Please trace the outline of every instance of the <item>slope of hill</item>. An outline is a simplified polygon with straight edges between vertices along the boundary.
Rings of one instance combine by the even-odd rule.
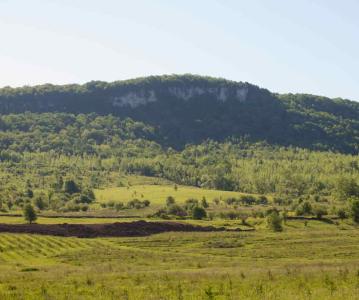
[[[110,83],[96,81],[81,85],[71,85],[57,86],[48,84],[34,87],[11,88],[7,87],[0,89],[0,113],[5,114],[13,113],[17,114],[28,111],[40,113],[47,112],[84,113],[84,114],[95,113],[101,115],[111,114],[117,117],[134,119],[153,127],[156,132],[156,140],[165,146],[180,148],[189,143],[197,144],[207,139],[221,141],[231,138],[246,138],[252,141],[266,141],[273,144],[298,146],[318,150],[333,150],[348,153],[358,153],[359,137],[359,103],[340,99],[331,99],[310,95],[278,95],[248,83],[236,82],[220,79],[190,75],[172,75],[170,76],[154,76]]]

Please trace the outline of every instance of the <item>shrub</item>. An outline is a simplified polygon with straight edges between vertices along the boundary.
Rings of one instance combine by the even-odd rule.
[[[239,213],[237,212],[231,211],[226,213],[225,212],[224,216],[229,219],[232,220],[240,218],[239,217]]]
[[[185,209],[191,211],[192,211],[194,207],[198,206],[198,200],[196,199],[189,198],[191,199],[187,199],[185,203]]]
[[[346,218],[347,216],[347,215],[346,211],[342,208],[340,209],[338,209],[337,214],[338,217],[342,220]]]
[[[169,219],[169,215],[168,217],[166,209],[162,208],[160,209],[152,215],[150,216],[153,217],[158,217],[164,219]]]
[[[355,223],[359,223],[359,199],[353,199],[355,200],[351,200],[350,209],[352,218]]]
[[[274,211],[268,215],[267,218],[267,224],[270,229],[274,231],[278,232],[283,230],[282,223],[282,219],[277,211]]]
[[[29,222],[30,224],[35,221],[36,221],[37,217],[37,215],[32,205],[31,204],[27,204],[24,208],[24,216],[25,220]]]
[[[122,202],[116,202],[115,207],[115,209],[118,213],[119,210],[123,209],[124,205]]]
[[[209,206],[209,205],[205,197],[203,197],[201,201],[201,204],[203,208],[208,208]]]
[[[78,186],[75,182],[76,181],[71,180],[67,180],[66,182],[65,180],[64,188],[64,192],[70,194],[78,193],[80,192],[80,188]]]
[[[150,206],[150,201],[148,200],[143,200],[142,202],[144,207],[146,207]]]
[[[273,200],[274,203],[278,205],[284,205],[285,203],[285,201],[281,198],[275,197]]]
[[[251,205],[255,204],[256,200],[256,198],[250,195],[242,195],[240,198],[240,202],[245,205]]]
[[[139,209],[143,206],[142,205],[141,201],[137,199],[134,199],[130,201],[127,204],[127,208],[134,208]]]
[[[64,208],[64,211],[80,211],[81,206],[77,203],[74,201],[71,201],[67,202]]]
[[[237,199],[233,197],[230,197],[225,199],[225,203],[228,205],[232,205],[237,202]]]
[[[107,202],[107,207],[112,208],[114,208],[115,204],[115,201],[111,200]]]
[[[44,200],[40,195],[38,198],[37,196],[34,200],[34,204],[39,210],[43,210],[46,206],[46,204]]]
[[[265,216],[269,216],[270,215],[274,212],[279,214],[279,211],[275,208],[270,208],[266,210],[264,214]]]
[[[88,199],[86,203],[92,203],[95,199],[95,195],[92,189],[86,189],[82,191],[82,195],[86,197]]]
[[[306,201],[304,202],[300,205],[297,207],[296,211],[296,215],[308,215],[312,213],[312,207],[310,203],[311,202]]]
[[[206,217],[207,215],[207,214],[204,208],[196,206],[192,210],[192,215],[193,219],[200,220]]]
[[[86,212],[89,208],[90,207],[86,204],[84,204],[80,206],[81,211],[82,211]]]
[[[256,203],[262,205],[266,205],[268,204],[268,200],[266,196],[262,195],[258,197],[256,201]]]
[[[313,211],[314,215],[319,219],[320,219],[325,215],[327,214],[327,210],[324,207],[318,206],[314,208]]]
[[[175,204],[175,198],[171,196],[168,196],[166,199],[166,206],[170,206],[174,204]]]
[[[182,207],[178,205],[175,204],[171,205],[171,206],[167,208],[167,212],[168,214],[177,216],[181,217],[185,217],[187,214],[186,210]]]
[[[25,193],[25,195],[29,198],[33,198],[34,194],[32,190],[31,189],[27,189]]]
[[[89,204],[93,202],[93,199],[89,198],[88,196],[84,194],[79,194],[81,195],[76,195],[78,196],[74,197],[75,202],[78,203],[84,203]]]

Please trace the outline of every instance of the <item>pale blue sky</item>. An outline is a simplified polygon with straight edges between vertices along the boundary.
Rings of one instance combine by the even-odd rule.
[[[113,1],[109,0],[0,0],[0,86],[17,86],[47,83],[81,83],[92,80],[110,81],[154,74],[190,73],[222,77],[239,81],[247,81],[277,92],[303,92],[359,100],[359,0],[221,0],[150,0]]]

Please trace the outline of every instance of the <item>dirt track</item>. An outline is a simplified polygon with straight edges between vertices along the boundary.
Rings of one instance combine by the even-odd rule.
[[[172,231],[183,232],[198,232],[221,231],[225,231],[225,228],[218,228],[210,226],[200,226],[175,222],[156,222],[136,221],[134,222],[120,222],[109,224],[30,224],[0,224],[0,232],[17,233],[25,233],[49,235],[62,236],[68,237],[71,236],[87,238],[92,237],[118,237],[141,236],[145,236],[153,234]]]

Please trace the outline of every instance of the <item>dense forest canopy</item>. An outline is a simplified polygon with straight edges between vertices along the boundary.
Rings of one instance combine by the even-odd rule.
[[[270,145],[266,143],[253,143],[247,139],[228,139],[224,143],[208,140],[198,145],[187,145],[181,150],[164,147],[157,141],[162,139],[153,127],[128,119],[122,120],[111,115],[103,116],[94,114],[38,113],[7,114],[0,117],[0,169],[3,190],[18,189],[21,185],[24,190],[30,180],[35,188],[45,189],[55,185],[60,175],[64,178],[75,178],[79,184],[95,188],[121,184],[119,178],[125,174],[135,174],[165,178],[179,184],[224,190],[231,190],[250,193],[278,195],[286,199],[314,195],[320,195],[324,197],[336,197],[338,182],[347,181],[359,182],[359,156],[355,155],[315,151],[293,147],[282,147]]]
[[[194,75],[171,75],[169,76],[154,76],[110,83],[96,81],[81,85],[68,85],[58,86],[49,84],[31,87],[13,88],[7,87],[0,89],[0,111],[3,115],[12,114],[22,114],[26,112],[45,113],[83,114],[82,118],[89,114],[100,116],[113,115],[112,122],[123,122],[127,118],[131,118],[133,123],[141,122],[145,128],[140,129],[143,138],[153,140],[165,147],[171,147],[179,150],[184,148],[186,144],[198,144],[210,139],[223,143],[229,138],[245,138],[252,142],[265,141],[271,144],[286,146],[296,146],[317,150],[328,150],[346,153],[357,154],[359,149],[359,103],[341,99],[329,99],[324,97],[301,94],[296,95],[288,94],[278,95],[250,84]],[[91,133],[96,143],[101,139],[125,134],[112,130],[104,132]],[[3,118],[0,126],[5,133],[13,130],[8,120]],[[21,128],[16,128],[17,134],[32,135],[23,123]],[[57,135],[58,124],[48,125],[50,131]],[[88,133],[84,132],[80,138],[86,138]],[[60,122],[59,115],[52,122]],[[50,124],[52,118],[48,116]],[[37,128],[40,133],[42,128]]]
[[[299,203],[305,199],[314,199],[322,201],[342,201],[359,197],[359,104],[348,100],[334,99],[310,95],[278,95],[250,84],[190,75],[174,76],[157,76],[113,83],[91,82],[84,85],[44,86],[0,89],[0,209],[9,210],[13,207],[20,207],[32,199],[42,208],[44,202],[54,210],[86,209],[94,200],[93,189],[124,186],[124,179],[129,173],[165,179],[172,183],[214,189],[273,196],[281,203]]]

